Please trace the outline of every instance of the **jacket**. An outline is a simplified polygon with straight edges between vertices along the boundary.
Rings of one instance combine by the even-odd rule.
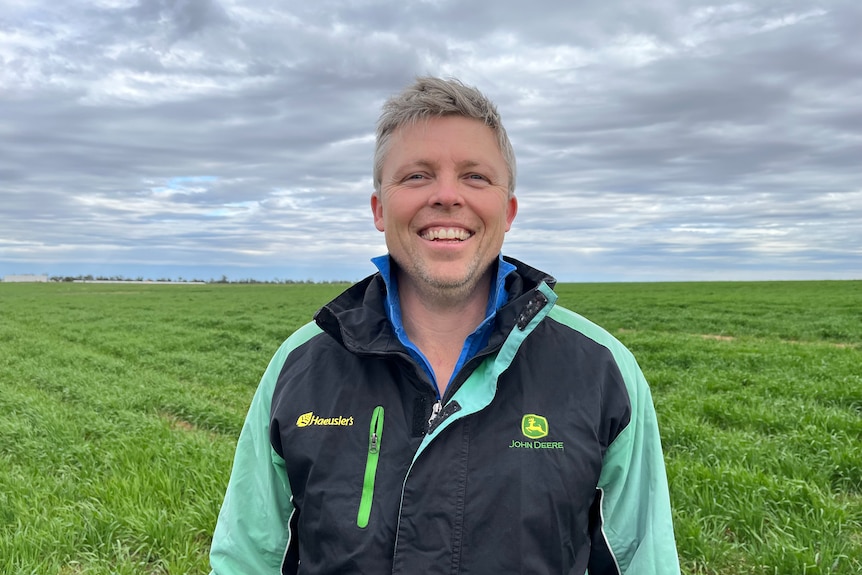
[[[428,377],[395,336],[385,310],[386,287],[379,273],[357,283],[317,312],[313,321],[293,333],[275,353],[255,394],[237,446],[232,473],[211,546],[212,574],[506,574],[679,574],[668,490],[656,418],[649,388],[632,354],[606,331],[556,303],[553,278],[507,257],[517,268],[507,279],[508,303],[498,310],[488,344],[456,373],[440,402]]]

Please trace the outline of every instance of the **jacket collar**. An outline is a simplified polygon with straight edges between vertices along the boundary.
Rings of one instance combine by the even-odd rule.
[[[386,312],[403,344],[408,341],[403,329],[403,324],[398,287],[391,257],[388,254],[371,259],[372,263],[377,267],[386,286]],[[498,258],[497,271],[489,296],[485,314],[486,321],[492,317],[498,309],[508,302],[508,294],[505,284],[505,278],[517,269],[515,265],[503,259],[502,255]]]
[[[463,365],[488,344],[493,326],[492,323],[498,309],[508,301],[508,294],[505,288],[505,278],[516,269],[514,265],[498,257],[495,267],[496,273],[487,300],[485,315],[484,319],[466,339],[452,374],[453,378]],[[408,353],[424,371],[430,381],[434,382],[436,378],[429,360],[417,346],[411,341],[404,328],[399,295],[397,277],[394,272],[392,259],[388,254],[371,260],[378,269],[387,289],[386,310],[396,336]],[[435,387],[440,387],[440,382],[435,382]],[[443,386],[447,387],[451,380]]]
[[[397,336],[387,310],[389,305],[387,285],[382,273],[378,272],[358,282],[317,311],[314,318],[319,327],[350,351],[359,355],[371,355],[390,353],[410,354]],[[554,278],[513,258],[502,256],[501,261],[514,267],[496,289],[505,291],[506,303],[499,309],[494,320],[488,347],[495,347],[515,325],[517,318],[532,296],[533,292],[543,283],[552,289],[556,282]]]

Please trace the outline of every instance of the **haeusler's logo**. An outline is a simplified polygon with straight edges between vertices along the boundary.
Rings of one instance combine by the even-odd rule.
[[[312,412],[308,412],[299,416],[296,422],[296,426],[301,428],[311,426],[350,426],[354,425],[354,420],[353,416],[347,417],[342,416],[323,418],[316,415]]]

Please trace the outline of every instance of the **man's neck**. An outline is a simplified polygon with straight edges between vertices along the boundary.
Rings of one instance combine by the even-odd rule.
[[[487,310],[491,284],[491,274],[489,271],[476,287],[467,293],[449,294],[436,292],[432,294],[422,292],[399,274],[399,295],[404,329],[410,339],[428,359],[434,371],[440,393],[445,390],[463,348],[465,339],[477,328],[485,318]]]
[[[474,286],[449,289],[437,289],[416,284],[398,269],[397,273],[398,289],[402,316],[408,335],[413,339],[409,324],[414,323],[422,327],[445,329],[448,332],[465,330],[465,335],[470,333],[484,320],[488,307],[493,269],[488,269]]]

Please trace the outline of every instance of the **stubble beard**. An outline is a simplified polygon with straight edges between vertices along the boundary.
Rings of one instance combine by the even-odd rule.
[[[478,256],[469,262],[464,272],[457,277],[445,278],[438,276],[418,258],[405,265],[401,262],[396,262],[401,269],[403,274],[410,278],[411,282],[423,300],[432,306],[449,307],[456,306],[476,296],[476,290],[485,279],[490,277],[493,260],[484,265]],[[488,293],[482,293],[483,297],[487,297]]]

